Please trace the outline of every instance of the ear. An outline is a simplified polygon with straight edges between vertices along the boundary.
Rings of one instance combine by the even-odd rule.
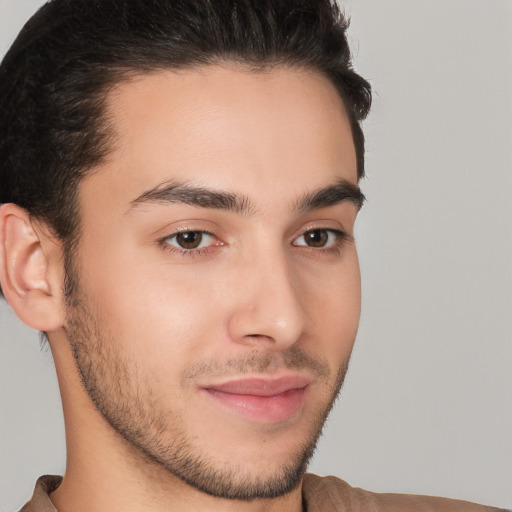
[[[62,326],[64,319],[64,309],[62,291],[63,275],[62,252],[60,243],[40,226],[36,227],[25,210],[13,204],[5,204],[0,207],[0,281],[4,295],[15,312],[24,323],[35,329],[46,332],[54,331]]]

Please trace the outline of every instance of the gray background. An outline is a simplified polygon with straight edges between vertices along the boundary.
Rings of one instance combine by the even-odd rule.
[[[456,497],[501,506],[512,506],[512,4],[511,0],[351,0],[342,3],[353,19],[350,32],[357,69],[373,82],[376,106],[366,124],[368,144],[368,178],[361,184],[369,200],[358,222],[358,240],[363,276],[363,308],[360,332],[343,395],[329,422],[310,470],[322,474],[337,474],[354,485],[376,491],[421,493]],[[65,451],[59,397],[50,353],[39,350],[38,335],[20,324],[4,303],[0,307],[0,512],[14,511],[30,496],[35,478],[42,473],[63,473]],[[4,53],[20,27],[41,2],[34,0],[0,0],[0,54]]]

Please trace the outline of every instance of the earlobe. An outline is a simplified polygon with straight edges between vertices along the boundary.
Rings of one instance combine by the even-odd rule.
[[[62,287],[56,276],[56,272],[49,272],[50,265],[55,265],[60,256],[57,252],[57,243],[49,237],[35,229],[28,213],[23,209],[13,204],[3,204],[0,209],[0,280],[4,294],[13,309],[22,321],[31,327],[41,331],[50,332],[59,328],[63,324],[62,305]]]

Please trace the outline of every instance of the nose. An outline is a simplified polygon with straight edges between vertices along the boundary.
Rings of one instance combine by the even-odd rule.
[[[238,276],[237,290],[234,294],[238,301],[233,307],[229,320],[229,330],[230,338],[236,342],[252,346],[264,344],[267,350],[284,351],[298,341],[304,333],[306,322],[306,312],[304,307],[300,279],[297,273],[287,260],[286,255],[276,251],[272,254],[253,254],[246,263]]]

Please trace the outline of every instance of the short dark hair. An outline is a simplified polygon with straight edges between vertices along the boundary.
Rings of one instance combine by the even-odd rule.
[[[369,83],[353,71],[346,35],[348,23],[333,0],[50,0],[25,25],[5,57],[0,68],[0,203],[12,202],[27,210],[32,217],[44,221],[69,249],[79,233],[79,213],[76,206],[76,191],[81,178],[109,154],[110,132],[105,114],[106,96],[111,88],[134,75],[164,69],[174,69],[229,61],[260,69],[282,64],[315,70],[329,78],[343,99],[350,121],[356,150],[358,178],[364,175],[364,137],[360,124],[367,114],[372,103]]]

